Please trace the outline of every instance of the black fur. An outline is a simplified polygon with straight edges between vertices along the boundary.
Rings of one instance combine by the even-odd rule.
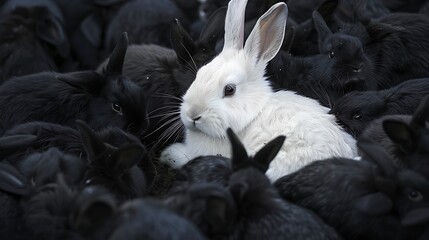
[[[7,82],[0,87],[0,110],[2,114],[0,118],[0,133],[14,125],[31,121],[46,121],[71,126],[75,126],[75,119],[81,119],[89,123],[92,128],[99,129],[109,126],[115,126],[131,132],[138,136],[142,135],[148,124],[148,120],[146,116],[146,100],[144,94],[138,86],[120,74],[122,70],[123,60],[127,47],[125,34],[113,53],[106,70],[101,74],[91,71],[77,72],[65,74],[51,73],[43,73],[15,78]]]
[[[340,124],[343,125],[348,132],[355,136],[359,136],[371,121],[386,115],[401,114],[413,114],[424,97],[429,94],[429,81],[428,77],[423,79],[417,79],[406,81],[397,86],[385,90],[361,92],[357,91],[346,94],[335,102],[330,112],[336,116]]]

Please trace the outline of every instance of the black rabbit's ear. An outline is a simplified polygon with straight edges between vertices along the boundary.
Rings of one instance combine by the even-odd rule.
[[[63,27],[59,21],[55,17],[51,16],[42,16],[38,20],[36,24],[36,32],[38,37],[47,43],[55,47],[60,56],[64,58],[68,57],[70,53],[70,47]]]
[[[235,218],[235,209],[232,200],[225,197],[217,196],[214,195],[209,197],[206,202],[206,207],[204,216],[207,222],[212,233],[216,234],[221,233],[230,227],[229,225]]]
[[[106,146],[99,138],[95,133],[84,121],[80,120],[76,120],[76,123],[80,133],[83,144],[83,146],[87,153],[89,157],[93,157],[98,155],[104,151],[106,150]]]
[[[135,144],[130,144],[115,150],[111,157],[107,159],[107,163],[110,169],[118,176],[122,176],[126,171],[130,169],[134,166],[137,165],[142,158],[147,155],[145,148],[143,146]]]
[[[58,75],[56,78],[72,86],[73,87],[81,90],[88,93],[94,93],[98,92],[103,85],[103,80],[99,74],[95,72],[91,71],[84,71],[80,72],[74,72],[62,74]]]
[[[418,142],[418,133],[405,123],[401,121],[392,119],[388,119],[383,122],[383,128],[388,137],[396,144],[398,145],[400,150],[406,153],[412,152],[416,150]]]
[[[172,47],[176,54],[178,59],[179,63],[184,64],[185,64],[191,60],[196,50],[196,45],[195,43],[189,34],[183,27],[178,19],[175,19],[174,22],[171,27],[171,41]]]
[[[208,44],[210,48],[214,49],[216,45],[216,43],[224,33],[224,28],[227,8],[226,6],[218,9],[214,12],[213,12],[203,28],[199,37],[199,41],[203,42]]]
[[[81,233],[85,235],[89,234],[93,232],[103,225],[105,222],[109,220],[111,216],[115,213],[116,207],[115,200],[111,197],[106,195],[102,195],[91,199],[80,205],[75,220],[75,226],[77,230]]]
[[[0,163],[0,190],[9,193],[20,195],[25,195],[29,193],[29,190],[26,178],[20,173],[12,166],[8,164],[1,162]]]
[[[85,18],[82,22],[80,26],[80,31],[85,38],[92,46],[96,48],[100,48],[102,36],[102,24],[101,20],[98,16],[98,15],[94,13]]]
[[[389,177],[394,176],[396,173],[396,169],[391,158],[391,157],[385,149],[381,146],[369,139],[365,138],[360,138],[357,143],[357,145],[361,151],[365,154],[364,156],[369,160],[377,165],[386,176]]]
[[[359,198],[353,202],[354,207],[360,211],[368,215],[373,216],[378,216],[386,214],[391,211],[393,207],[393,203],[391,199],[383,193],[377,192],[378,193],[369,194]]]
[[[13,151],[16,149],[28,147],[31,144],[37,139],[37,136],[33,135],[14,135],[10,136],[0,137],[0,152],[9,151]]]
[[[416,209],[409,212],[402,218],[401,223],[404,226],[413,226],[417,225],[426,224],[429,222],[429,208],[424,208],[422,209]]]
[[[238,137],[233,131],[230,127],[227,130],[227,134],[229,139],[231,143],[232,149],[231,160],[232,158],[232,167],[235,171],[238,167],[248,161],[249,159],[247,152],[244,146]]]
[[[332,32],[321,15],[316,11],[314,11],[312,15],[313,19],[314,28],[315,28],[318,34],[319,51],[320,50],[322,50],[323,44],[325,40],[328,36],[332,35]]]
[[[428,121],[429,119],[429,95],[423,99],[414,113],[412,119],[410,123],[410,126],[417,129],[424,129],[426,126],[426,121]]]
[[[264,166],[265,170],[264,172],[267,170],[271,162],[276,156],[280,150],[286,138],[285,136],[278,136],[265,145],[265,146],[258,151],[253,158],[256,162]]]
[[[121,75],[122,73],[125,58],[128,46],[128,36],[126,32],[125,32],[123,33],[122,33],[115,47],[107,64],[105,69],[105,73],[108,75]]]

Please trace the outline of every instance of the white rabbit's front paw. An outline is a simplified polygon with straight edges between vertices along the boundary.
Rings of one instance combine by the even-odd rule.
[[[163,150],[160,157],[160,161],[167,164],[173,168],[180,168],[189,161],[191,160],[187,155],[186,146],[182,143],[175,143]]]

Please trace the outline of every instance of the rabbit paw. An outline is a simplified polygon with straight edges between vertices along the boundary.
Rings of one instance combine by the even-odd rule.
[[[160,161],[167,164],[173,168],[179,168],[181,167],[189,161],[192,160],[187,156],[186,151],[187,153],[186,148],[184,144],[182,143],[175,143],[168,147],[163,151],[162,152],[160,156]]]

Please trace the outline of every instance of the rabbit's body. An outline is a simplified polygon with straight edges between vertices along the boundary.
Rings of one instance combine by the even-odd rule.
[[[225,129],[231,127],[239,136],[247,147],[250,154],[254,153],[274,136],[281,135],[286,135],[288,139],[266,173],[272,181],[284,175],[292,172],[312,161],[335,156],[341,156],[353,158],[356,152],[354,139],[340,128],[335,121],[334,117],[328,114],[329,109],[322,106],[315,100],[300,96],[292,92],[284,91],[273,92],[264,76],[266,64],[276,55],[282,44],[287,16],[287,6],[283,3],[276,4],[259,19],[243,48],[242,43],[244,36],[244,12],[246,1],[230,1],[226,17],[225,28],[225,43],[222,52],[209,63],[198,70],[195,80],[183,97],[183,102],[181,106],[181,119],[187,129],[185,137],[185,143],[177,143],[168,147],[161,155],[161,160],[168,163],[175,168],[180,167],[193,158],[203,155],[217,155],[230,156],[229,144],[225,137]]]

